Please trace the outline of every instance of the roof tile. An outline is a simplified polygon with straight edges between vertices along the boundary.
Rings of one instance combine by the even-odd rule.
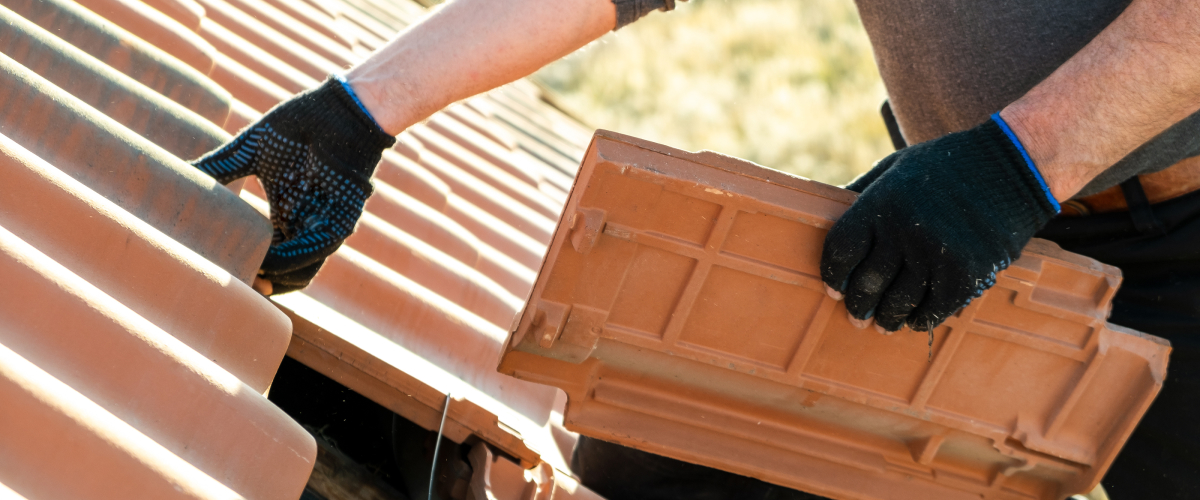
[[[502,359],[500,371],[525,379],[559,386],[568,393],[566,427],[605,440],[835,498],[1033,498],[1054,500],[1093,488],[1162,385],[1170,346],[1165,341],[1105,323],[1121,275],[1117,269],[1035,239],[989,291],[931,333],[903,330],[889,337],[851,326],[844,304],[826,296],[818,267],[825,232],[853,201],[856,194],[710,152],[690,153],[601,130],[594,139],[532,295]]]
[[[0,200],[0,224],[62,265],[233,374],[259,392],[265,392],[288,345],[291,325],[270,303],[231,275],[18,146],[0,135],[0,174],[5,179],[6,193]]]
[[[91,498],[96,500],[139,498],[203,500],[236,500],[242,497],[173,454],[151,439],[8,348],[0,344],[0,398],[6,402],[5,412],[0,413],[0,439],[5,443],[0,462],[0,498],[16,500],[22,496],[9,496],[5,490],[13,489],[22,492],[26,498]]]
[[[228,372],[13,235],[0,228],[0,272],[6,284],[0,304],[0,343],[127,423],[134,423],[140,432],[216,480],[249,498],[292,500],[301,492],[298,486],[310,472],[316,450],[312,437],[290,418]]]
[[[4,56],[0,56],[0,132],[102,195],[246,282],[253,278],[270,242],[270,223],[202,173]]]
[[[190,46],[183,44],[174,45],[172,55],[138,38],[131,33],[73,2],[62,0],[13,0],[4,2],[5,7],[106,64],[217,124],[223,123],[229,108],[229,92],[215,84],[194,68],[183,63],[180,59],[186,59]]]

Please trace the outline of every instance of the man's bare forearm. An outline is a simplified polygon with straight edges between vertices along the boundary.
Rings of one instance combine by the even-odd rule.
[[[348,73],[347,78],[364,105],[386,132],[397,134],[449,104],[518,79],[575,50],[613,29],[617,14],[611,0],[453,0],[421,22],[408,28],[376,53]]]
[[[1124,13],[1074,57],[1024,96],[1004,109],[1001,114],[1021,140],[1058,200],[1066,200],[1083,188],[1088,182],[1154,136],[1200,109],[1200,2],[1185,0],[1134,0]]]

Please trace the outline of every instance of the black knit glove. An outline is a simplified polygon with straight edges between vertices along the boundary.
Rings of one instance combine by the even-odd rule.
[[[385,133],[360,106],[339,80],[331,78],[319,86],[278,105],[224,146],[193,162],[195,166],[223,184],[248,175],[257,175],[267,195],[274,232],[272,244],[261,267],[260,276],[272,282],[274,294],[303,288],[310,282],[326,257],[333,253],[352,232],[372,189],[370,178],[384,150],[394,144],[395,138]]]
[[[894,164],[893,159],[899,153],[896,153],[882,159],[869,170],[853,180],[849,184],[845,186],[845,189],[861,194],[868,187],[872,184],[885,172]]]
[[[974,128],[901,150],[884,159],[858,183],[866,189],[826,236],[821,264],[822,280],[835,291],[844,293],[847,309],[853,317],[863,320],[874,317],[877,325],[892,332],[907,324],[915,330],[931,330],[995,283],[996,273],[1018,258],[1027,241],[1058,212],[1058,207],[1033,164],[997,114],[991,120]]]

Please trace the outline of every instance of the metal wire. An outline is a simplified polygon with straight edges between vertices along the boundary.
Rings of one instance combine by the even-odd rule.
[[[444,426],[451,398],[449,391],[446,396],[443,412],[439,426],[435,447],[428,486],[427,500],[434,500],[432,495],[436,469],[440,448],[441,440],[443,436]]]

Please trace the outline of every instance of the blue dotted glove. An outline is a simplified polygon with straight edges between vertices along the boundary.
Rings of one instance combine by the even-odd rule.
[[[267,195],[274,232],[272,244],[261,267],[260,276],[272,282],[274,293],[283,293],[305,287],[316,274],[325,258],[332,254],[353,231],[372,189],[370,178],[385,149],[395,144],[395,138],[382,131],[341,79],[331,78],[318,87],[300,94],[277,106],[227,144],[193,162],[194,166],[224,184],[248,175],[255,175],[262,184]]]
[[[863,193],[828,233],[824,246],[821,267],[823,281],[834,290],[843,293],[849,314],[859,320],[874,318],[877,325],[892,332],[906,324],[915,330],[929,331],[995,284],[996,274],[1018,258],[1025,244],[1060,210],[1036,168],[998,114],[976,128],[903,149],[884,159],[873,169],[849,187]]]

